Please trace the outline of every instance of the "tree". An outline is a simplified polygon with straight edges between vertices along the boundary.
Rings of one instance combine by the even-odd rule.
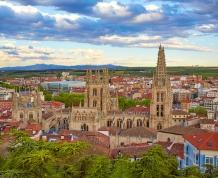
[[[94,178],[92,177],[101,178],[105,178],[109,177],[110,171],[110,161],[106,156],[88,155],[83,157],[76,163],[77,165],[77,167],[80,173],[79,178],[87,177],[88,178]]]
[[[119,108],[123,110],[124,110],[128,108],[135,107],[137,105],[150,106],[150,99],[138,100],[131,99],[127,99],[124,97],[120,97],[118,98],[119,100]]]
[[[177,171],[178,163],[175,157],[173,156],[169,156],[164,153],[161,146],[156,146],[150,150],[143,156],[138,165],[136,168],[136,177],[149,178],[168,178],[174,176],[175,176],[179,173]]]
[[[7,159],[4,159],[4,163],[0,169],[3,177],[54,177],[63,173],[63,170],[68,170],[69,173],[71,169],[74,170],[73,165],[75,160],[75,156],[82,153],[84,149],[90,148],[90,146],[84,142],[68,143],[51,142],[47,142],[43,140],[37,141],[30,139],[28,134],[17,130],[12,130],[12,133],[11,137],[15,137],[14,143],[13,141],[8,149],[9,153]]]
[[[53,100],[58,101],[65,103],[65,107],[71,107],[72,105],[75,106],[79,106],[79,105],[81,101],[82,106],[84,103],[84,94],[76,94],[64,93],[62,92],[52,98]]]
[[[214,167],[213,165],[209,164],[204,164],[203,166],[205,169],[205,171],[203,175],[207,178],[213,178],[218,177],[218,167]]]
[[[201,114],[206,114],[206,109],[203,107],[199,106],[195,108],[190,108],[189,111],[189,113],[193,113],[192,112],[194,113]]]
[[[127,158],[129,157],[126,157],[122,155],[120,156],[118,156],[120,157],[112,161],[112,173],[110,177],[113,178],[135,178],[134,171],[136,162],[132,162]]]
[[[182,169],[179,171],[179,175],[182,177],[187,177],[192,178],[190,177],[195,178],[203,178],[204,176],[200,173],[202,172],[198,169],[199,168],[195,166],[192,166]]]

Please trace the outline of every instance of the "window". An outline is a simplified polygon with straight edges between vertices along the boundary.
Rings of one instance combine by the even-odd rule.
[[[188,156],[186,156],[185,159],[185,165],[188,166]]]
[[[218,155],[216,158],[216,166],[218,166]]]
[[[20,118],[23,118],[23,113],[20,113]]]
[[[97,89],[95,87],[93,90],[93,96],[97,96]]]
[[[97,101],[95,99],[93,102],[93,107],[96,107],[97,105]]]
[[[107,127],[108,127],[112,126],[112,122],[113,124],[112,120],[108,120],[107,123]]]
[[[130,128],[132,128],[132,123],[131,119],[128,119],[127,122],[127,129]]]
[[[161,130],[162,128],[162,124],[160,122],[157,126],[157,130]]]
[[[194,157],[193,162],[196,164],[198,164],[199,160],[199,156],[198,153],[193,152]]]
[[[181,170],[182,166],[182,160],[179,160],[179,167]]]
[[[185,145],[185,154],[188,155],[188,150],[189,152],[188,146],[189,145]]]
[[[30,113],[29,115],[29,119],[32,119],[33,117],[33,113]]]
[[[117,127],[120,127],[121,129],[121,125],[122,121],[123,120],[119,119],[117,121]]]
[[[142,121],[143,120],[139,119],[137,121],[137,127],[142,126]]]
[[[205,164],[209,164],[213,165],[213,157],[211,156],[205,156]]]

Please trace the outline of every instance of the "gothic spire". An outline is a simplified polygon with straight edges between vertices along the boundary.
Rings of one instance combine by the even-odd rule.
[[[161,43],[159,47],[158,58],[156,70],[155,80],[155,84],[161,86],[159,85],[164,85],[165,83],[166,78],[167,74],[166,67],[165,55],[164,51],[164,47],[161,46]]]

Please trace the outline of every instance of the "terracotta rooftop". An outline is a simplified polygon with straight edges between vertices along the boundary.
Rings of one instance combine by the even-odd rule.
[[[132,156],[136,155],[136,157],[140,157],[145,153],[151,149],[152,149],[153,146],[147,145],[145,146],[139,146],[123,147],[118,147],[112,150],[111,150],[110,154],[111,152],[111,156],[112,158],[116,158],[119,154],[119,153],[124,155],[128,155],[134,157]]]
[[[209,131],[203,129],[197,128],[191,128],[190,130],[190,127],[181,126],[179,125],[175,125],[177,126],[173,126],[159,131],[160,132],[169,133],[179,135],[190,134],[205,133]]]
[[[189,134],[183,135],[184,140],[185,139],[195,147],[200,150],[216,150],[218,153],[218,132],[208,132],[210,133],[193,134]]]
[[[200,124],[214,124],[214,122],[215,124],[214,119],[200,119]]]
[[[25,129],[28,130],[32,130],[37,131],[42,129],[42,126],[40,124],[36,124],[30,123],[32,124],[28,124]]]
[[[116,135],[120,130],[120,128],[115,126],[112,126],[108,127],[104,126],[102,127],[101,127],[97,130],[100,131],[108,131],[109,133],[109,135]]]
[[[191,115],[186,111],[180,110],[174,109],[176,110],[172,110],[172,115]]]
[[[138,137],[140,136],[141,137],[149,137],[156,138],[157,134],[157,131],[154,129],[146,127],[140,126],[142,127],[135,127],[127,129],[123,129],[119,135],[122,136]]]
[[[126,113],[132,113],[130,112],[137,113],[149,113],[150,111],[150,107],[148,107],[139,105],[134,107],[129,108],[124,111]]]
[[[42,117],[45,121],[46,120],[52,116],[53,116],[53,113],[52,112],[48,112],[43,114],[42,113]]]

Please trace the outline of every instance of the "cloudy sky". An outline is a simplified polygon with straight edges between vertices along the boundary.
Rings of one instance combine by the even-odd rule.
[[[218,66],[218,0],[122,0],[118,1],[102,0],[0,0],[0,67],[13,66],[21,66],[44,63],[49,64],[69,65],[92,64],[102,65],[109,64],[128,66],[156,66],[158,47],[160,43],[165,47],[165,51],[167,66],[188,66],[192,65],[209,66]]]

